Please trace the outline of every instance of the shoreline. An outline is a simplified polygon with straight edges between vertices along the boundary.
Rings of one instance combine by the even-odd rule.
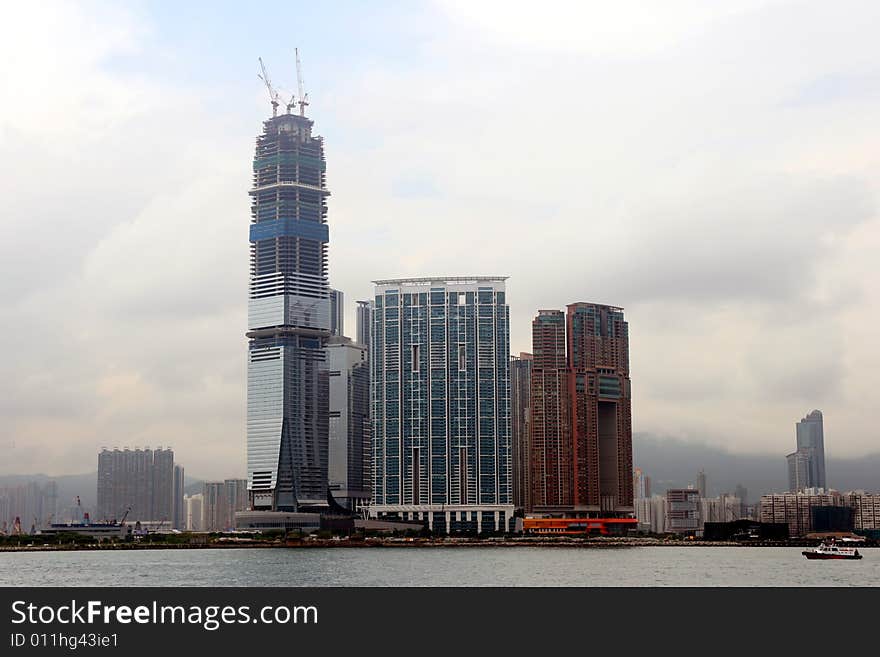
[[[264,549],[316,549],[339,548],[358,549],[381,548],[486,548],[490,547],[503,548],[529,547],[552,548],[601,549],[620,549],[642,547],[738,547],[749,548],[786,547],[793,548],[814,547],[818,541],[804,540],[748,542],[724,541],[685,541],[642,538],[602,538],[580,539],[540,538],[516,539],[408,539],[370,538],[362,540],[304,539],[290,539],[286,541],[263,541],[247,539],[220,539],[209,542],[185,543],[155,543],[143,542],[100,544],[32,545],[0,546],[0,552],[46,552],[148,550],[237,549],[253,548]],[[873,545],[857,545],[859,549],[877,547]]]

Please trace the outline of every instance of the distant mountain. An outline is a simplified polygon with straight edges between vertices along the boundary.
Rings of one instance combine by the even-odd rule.
[[[198,479],[192,479],[188,476],[185,475],[185,481],[184,494],[187,495],[200,494],[203,490],[204,480]]]
[[[787,491],[787,469],[785,455],[749,454],[734,454],[720,448],[647,434],[635,434],[633,438],[633,464],[651,478],[652,493],[662,493],[668,488],[685,487],[696,482],[696,474],[701,468],[706,472],[708,495],[713,496],[726,492],[733,493],[737,483],[747,487],[749,502],[755,502],[761,494]],[[880,453],[854,459],[826,458],[826,469],[829,487],[842,491],[861,489],[880,492]]]
[[[69,475],[63,475],[52,477],[43,474],[21,475],[0,475],[0,487],[7,486],[15,486],[32,482],[43,484],[51,480],[56,482],[58,504],[61,509],[73,506],[78,495],[82,506],[86,509],[95,509],[97,505],[97,472],[83,474]],[[203,481],[185,474],[185,495],[194,492],[201,492]]]
[[[43,474],[21,475],[0,475],[0,486],[15,486],[32,482],[43,484],[49,481],[55,481],[57,486],[57,495],[58,503],[61,508],[75,506],[76,496],[80,497],[81,505],[87,509],[94,508],[96,504],[97,488],[97,472],[91,473],[50,477]]]
[[[633,465],[642,469],[650,477],[653,493],[663,493],[668,488],[684,487],[695,482],[700,468],[706,472],[708,493],[713,496],[726,492],[733,493],[737,483],[747,487],[749,502],[754,503],[762,493],[784,492],[787,488],[787,475],[785,455],[751,454],[735,454],[716,447],[638,432],[633,438]],[[841,491],[861,489],[880,493],[880,452],[855,459],[826,458],[826,468],[829,486]],[[73,506],[76,496],[80,496],[83,507],[92,508],[96,506],[97,472],[49,477],[45,475],[0,475],[0,486],[27,483],[31,481],[42,483],[54,478],[58,487],[58,501],[60,507]],[[187,495],[201,492],[204,480],[185,475],[185,491]]]

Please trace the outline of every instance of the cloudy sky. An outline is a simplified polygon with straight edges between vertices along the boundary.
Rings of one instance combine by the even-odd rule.
[[[354,327],[354,300],[371,295],[370,279],[398,276],[508,274],[513,352],[530,350],[530,322],[537,310],[588,300],[624,306],[630,325],[635,431],[745,451],[784,454],[794,448],[794,422],[815,407],[826,413],[826,452],[842,458],[880,451],[877,419],[880,305],[880,39],[880,3],[753,1],[731,2],[660,2],[260,3],[25,3],[5,4],[0,29],[0,410],[0,473],[69,473],[93,470],[100,446],[172,446],[190,475],[209,477],[244,475],[248,194],[254,138],[270,110],[256,63],[261,55],[278,87],[295,87],[294,45],[301,49],[311,114],[327,143],[331,284],[346,293],[349,334]]]

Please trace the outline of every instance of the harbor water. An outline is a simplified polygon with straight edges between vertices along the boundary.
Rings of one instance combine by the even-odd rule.
[[[664,586],[728,587],[733,586],[880,586],[880,549],[863,549],[860,561],[809,561],[801,555],[801,548],[707,547],[634,547],[612,548],[544,547],[482,547],[270,548],[0,552],[0,586],[462,586]]]

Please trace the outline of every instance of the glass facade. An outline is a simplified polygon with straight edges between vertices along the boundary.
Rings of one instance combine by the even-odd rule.
[[[476,278],[464,279],[378,281],[373,307],[370,360],[373,433],[373,511],[424,510],[439,516],[441,506],[448,505],[459,510],[502,506],[506,508],[482,509],[504,525],[505,519],[492,513],[512,511],[512,485],[510,431],[509,322],[503,278]]]
[[[262,134],[258,137],[254,162],[254,186],[251,193],[250,253],[248,391],[248,490],[251,509],[293,511],[326,501],[328,456],[328,413],[325,345],[330,332],[330,305],[327,278],[327,243],[325,169],[322,138],[312,135],[312,120],[288,113],[265,121]]]

